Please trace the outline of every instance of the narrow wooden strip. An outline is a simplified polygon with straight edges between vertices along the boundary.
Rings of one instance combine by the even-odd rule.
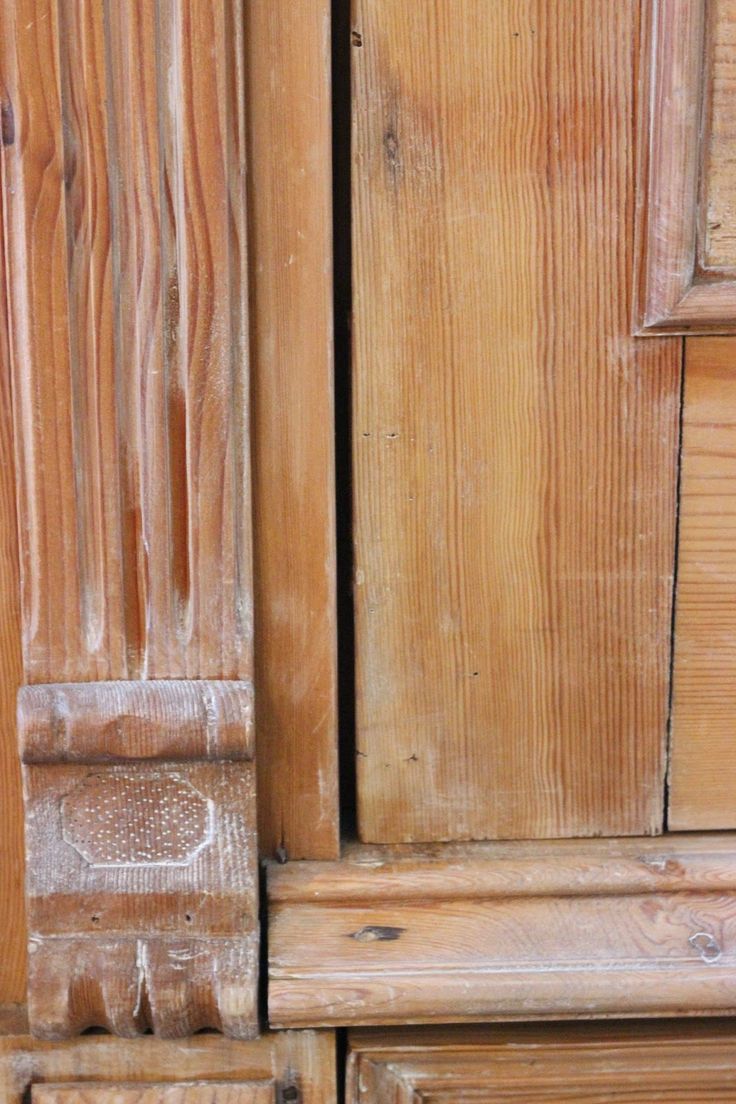
[[[686,375],[684,395],[680,529],[673,684],[673,706],[669,821],[674,829],[711,829],[736,827],[736,598],[736,338],[700,338],[686,343]]]
[[[0,930],[3,934],[3,950],[0,956],[0,1004],[24,1000],[26,979],[26,947],[23,884],[24,855],[21,782],[15,742],[15,696],[22,678],[20,608],[19,555],[16,517],[9,334],[9,304],[7,296],[4,241],[6,183],[3,159],[0,155]],[[3,125],[2,139],[7,145],[15,142],[14,118],[2,81],[2,68],[0,64],[0,110]]]
[[[736,873],[730,856],[702,840],[702,862],[695,861],[696,849],[679,853],[675,841],[658,857],[650,849],[634,860],[635,841],[628,841],[630,862],[609,866],[570,859],[549,875],[550,859],[541,852],[535,865],[527,860],[514,868],[508,858],[463,864],[441,859],[397,862],[384,871],[380,865],[353,865],[349,876],[335,879],[340,891],[315,892],[315,881],[301,876],[297,864],[275,871],[270,911],[269,1021],[275,1026],[385,1023],[594,1016],[730,1013],[736,1008]],[[292,877],[299,888],[293,896],[283,889]]]
[[[18,701],[18,727],[22,758],[25,763],[96,762],[148,759],[178,760],[201,759],[221,760],[253,758],[254,747],[252,686],[244,682],[193,680],[162,680],[158,681],[36,685],[22,688]]]
[[[330,0],[254,0],[246,6],[246,42],[248,81],[250,260],[254,437],[256,676],[259,734],[259,826],[261,850],[269,856],[280,848],[294,858],[338,858],[334,470],[332,422],[332,313]]]
[[[615,895],[686,891],[725,892],[736,890],[736,856],[731,839],[702,836],[659,839],[592,841],[571,840],[561,846],[538,843],[530,848],[507,845],[501,854],[490,854],[482,844],[458,847],[455,854],[437,858],[376,856],[331,863],[305,863],[269,866],[269,899],[275,904],[399,901],[478,900],[513,897]]]

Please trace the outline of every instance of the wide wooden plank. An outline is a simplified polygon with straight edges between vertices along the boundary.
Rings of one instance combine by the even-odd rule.
[[[332,386],[332,306],[330,0],[254,0],[246,6],[247,98],[250,230],[249,235],[253,397],[253,464],[256,660],[258,706],[260,847],[269,856],[278,849],[295,858],[330,859],[338,855],[336,725],[335,527]]]
[[[505,1104],[522,1100],[527,1104],[666,1104],[702,1104],[736,1100],[736,1087],[732,1075],[736,1049],[733,1027],[727,1021],[680,1023],[627,1023],[598,1026],[583,1024],[546,1026],[435,1028],[389,1032],[363,1030],[350,1032],[347,1092],[347,1104],[413,1104],[418,1100],[441,1104]]]
[[[15,470],[14,465],[7,290],[5,284],[3,232],[5,218],[4,203],[3,162],[0,156],[0,929],[3,933],[3,952],[0,956],[0,1003],[21,1001],[24,997],[26,974],[26,949],[23,883],[23,818],[20,771],[16,751],[15,728],[15,696],[22,678],[18,546],[15,500]],[[2,122],[2,141],[13,138],[13,122],[4,106],[7,102],[0,74],[0,103],[3,107]]]
[[[686,369],[683,417],[682,472],[675,633],[669,823],[675,829],[711,829],[736,827],[736,566],[736,340],[724,337],[689,339],[686,344]]]
[[[301,1104],[336,1104],[336,1066],[334,1036],[330,1032],[265,1032],[251,1042],[232,1041],[213,1034],[201,1034],[194,1038],[169,1042],[152,1038],[121,1040],[102,1035],[87,1036],[64,1043],[43,1043],[22,1033],[0,1037],[0,1096],[4,1104],[18,1104],[29,1099],[31,1088],[36,1095],[48,1085],[70,1085],[78,1093],[83,1085],[90,1101],[108,1101],[110,1091],[134,1090],[139,1094],[153,1091],[171,1094],[177,1104],[182,1104],[173,1089],[182,1082],[190,1092],[192,1082],[205,1083],[211,1097],[203,1097],[207,1104],[220,1104],[222,1094],[228,1104],[242,1104],[240,1094],[249,1082],[272,1084],[270,1101],[297,1102]],[[167,1094],[152,1098],[170,1103]]]
[[[552,844],[506,844],[506,851],[494,857],[491,843],[458,845],[451,856],[396,858],[389,849],[383,861],[375,848],[337,864],[289,864],[269,870],[269,1020],[272,1026],[417,1023],[636,1015],[731,1014],[736,1010],[736,868],[731,837],[670,837],[666,840],[630,839]]]
[[[358,701],[357,766],[361,839],[380,841],[645,833],[661,830],[674,532],[679,341],[631,338],[635,149],[640,4],[631,0],[468,0],[424,6],[398,0],[354,0],[354,423]]]
[[[252,615],[247,403],[248,399],[242,2],[155,4],[147,0],[106,8],[90,0],[59,6],[47,0],[24,0],[3,10],[2,74],[15,134],[4,148],[4,195],[18,469],[25,668],[28,682],[143,677],[250,677]]]

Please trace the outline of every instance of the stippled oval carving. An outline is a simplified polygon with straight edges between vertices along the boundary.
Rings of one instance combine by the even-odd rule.
[[[211,803],[185,779],[177,775],[160,773],[137,776],[108,772],[89,775],[62,802],[62,827],[64,839],[92,866],[184,865],[189,864],[211,839],[212,827]]]

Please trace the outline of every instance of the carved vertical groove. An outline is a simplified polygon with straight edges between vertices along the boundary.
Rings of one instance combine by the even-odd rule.
[[[17,141],[7,149],[9,226],[8,259],[14,286],[13,333],[23,546],[26,674],[30,681],[151,677],[249,677],[251,637],[249,478],[247,455],[247,287],[245,278],[242,1],[138,0],[129,4],[20,0],[5,48],[4,70],[16,111]]]

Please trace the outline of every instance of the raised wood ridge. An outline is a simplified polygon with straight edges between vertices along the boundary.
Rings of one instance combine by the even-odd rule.
[[[22,762],[27,764],[49,762],[97,762],[145,759],[180,760],[223,760],[252,759],[254,754],[253,695],[251,683],[210,680],[158,680],[98,683],[33,685],[21,688],[18,700],[18,729]]]
[[[425,858],[419,849],[355,849],[343,863],[297,864],[269,868],[270,933],[269,1006],[272,1026],[359,1024],[612,1016],[625,1014],[732,1013],[736,1008],[736,861],[730,837],[676,836],[662,840],[636,839],[528,845],[459,845]]]

